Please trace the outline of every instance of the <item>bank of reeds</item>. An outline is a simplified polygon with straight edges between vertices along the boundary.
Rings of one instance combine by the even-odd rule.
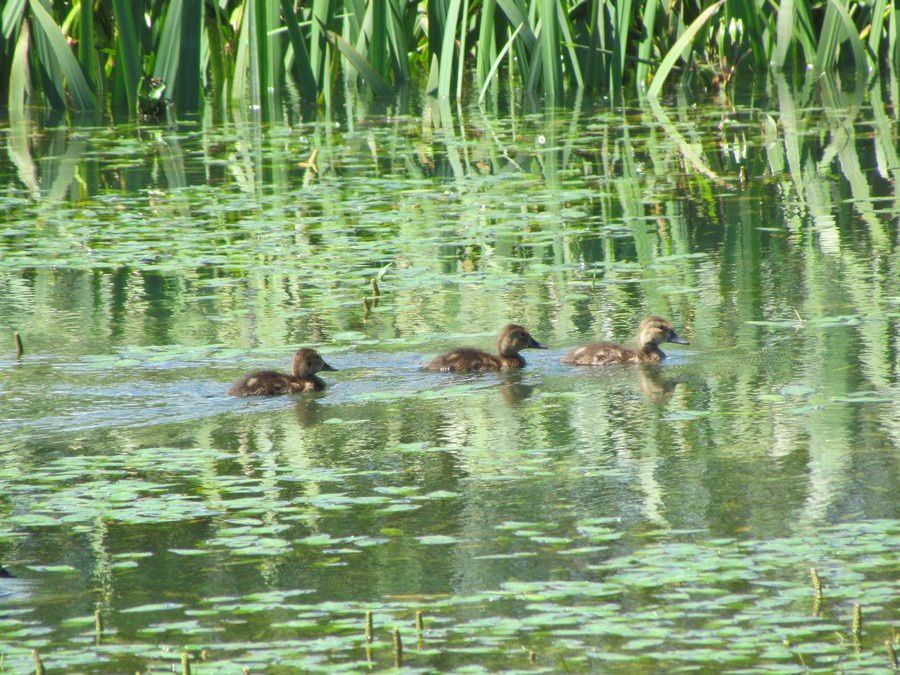
[[[79,110],[120,110],[157,117],[171,104],[184,111],[197,110],[206,99],[216,105],[251,105],[269,114],[285,86],[294,88],[303,101],[329,104],[335,87],[349,85],[384,95],[408,80],[424,83],[430,95],[449,98],[484,94],[505,79],[525,91],[553,99],[575,90],[602,92],[617,100],[628,90],[645,89],[654,98],[673,77],[719,86],[769,71],[811,69],[823,74],[841,65],[855,66],[861,77],[881,67],[900,69],[900,18],[893,0],[426,0],[5,0],[0,15],[0,92],[14,118],[30,103]]]

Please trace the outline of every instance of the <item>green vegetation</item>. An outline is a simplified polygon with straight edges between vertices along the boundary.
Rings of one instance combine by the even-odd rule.
[[[206,96],[222,108],[232,102],[255,107],[267,115],[275,110],[280,92],[289,86],[306,102],[330,103],[335,87],[364,88],[379,95],[389,93],[394,86],[417,78],[427,82],[426,92],[446,99],[486,91],[507,77],[524,91],[557,99],[566,91],[601,91],[618,100],[626,90],[647,88],[656,97],[671,74],[725,87],[738,71],[752,76],[770,70],[813,68],[819,75],[845,63],[862,72],[900,65],[900,16],[890,0],[642,0],[431,0],[423,3],[406,0],[208,0],[203,4],[188,0],[6,0],[0,18],[0,93],[15,118],[30,100],[61,110],[124,110],[153,117],[163,114],[162,96],[184,111],[197,110]]]

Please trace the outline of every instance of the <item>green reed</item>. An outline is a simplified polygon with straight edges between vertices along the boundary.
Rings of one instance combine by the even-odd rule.
[[[162,3],[145,0],[7,0],[0,15],[0,95],[16,118],[28,103],[85,111],[125,110],[134,115],[159,118],[167,108],[154,102],[161,97],[181,111],[197,110],[206,98],[220,105],[248,105],[268,116],[286,86],[309,104],[330,103],[334,88],[342,84],[384,95],[411,79],[425,80],[428,93],[448,99],[498,86],[504,73],[527,93],[558,99],[568,91],[599,91],[619,100],[626,88],[644,90],[656,98],[672,74],[724,87],[735,77],[750,77],[771,70],[812,68],[821,75],[843,64],[854,64],[861,77],[880,67],[897,68],[900,63],[900,20],[894,4],[885,0],[783,0],[779,2],[620,0],[434,0],[414,3],[403,0],[209,0],[204,4],[179,0]]]

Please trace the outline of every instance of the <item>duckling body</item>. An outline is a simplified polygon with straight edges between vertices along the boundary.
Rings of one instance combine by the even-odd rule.
[[[423,369],[434,372],[474,372],[512,370],[521,369],[526,365],[525,359],[518,352],[528,348],[547,349],[536,341],[522,325],[508,324],[498,336],[498,355],[493,355],[475,348],[459,348],[438,356],[426,365]]]
[[[639,362],[643,360],[650,361],[650,353],[642,360],[637,350],[629,349],[617,344],[606,342],[583,345],[565,354],[562,358],[562,362],[567,364],[592,366],[605,365],[611,363],[618,363]]]
[[[305,348],[297,351],[293,357],[291,374],[282,373],[277,371],[260,371],[246,375],[234,383],[229,389],[227,393],[234,396],[267,396],[322,391],[327,384],[315,374],[322,371],[335,371],[336,369],[326,363],[316,350]]]
[[[657,316],[652,316],[645,319],[640,325],[638,335],[639,348],[635,349],[628,348],[617,344],[606,342],[586,344],[568,352],[562,358],[563,363],[575,365],[597,366],[615,363],[658,363],[667,357],[658,345],[663,342],[682,344],[691,344],[686,340],[680,337],[667,320]]]
[[[445,372],[492,371],[522,368],[525,364],[525,359],[518,355],[508,358],[493,355],[474,348],[458,348],[437,357],[428,364],[425,368],[430,371]]]
[[[3,567],[1,565],[0,568],[0,578],[5,578],[10,579],[15,578],[15,575],[14,575]]]
[[[298,377],[275,371],[259,371],[245,376],[233,384],[227,393],[237,396],[264,396],[289,394],[323,390],[326,386],[324,381],[315,375]]]

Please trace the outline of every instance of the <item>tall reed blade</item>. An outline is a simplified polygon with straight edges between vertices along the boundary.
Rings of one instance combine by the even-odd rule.
[[[156,47],[156,55],[152,73],[154,78],[162,80],[166,87],[166,97],[171,100],[174,95],[179,66],[180,45],[182,34],[181,24],[183,9],[183,0],[170,0],[160,30]]]
[[[486,92],[506,54],[510,48],[523,26],[523,24],[519,24],[505,44],[491,66],[486,76],[479,95],[479,104],[483,101]]]
[[[542,77],[544,95],[551,100],[558,100],[562,93],[562,76],[558,37],[559,32],[556,11],[556,0],[538,0],[538,13],[541,21],[540,42],[542,61]]]
[[[864,77],[868,71],[868,61],[865,53],[865,49],[856,28],[845,7],[837,0],[829,0],[830,7],[833,8],[838,18],[838,22],[843,30],[850,44],[858,74]]]
[[[790,47],[793,40],[794,18],[794,0],[782,0],[778,11],[776,29],[776,36],[775,47],[771,61],[771,65],[775,68],[779,69],[783,68]]]
[[[356,70],[360,73],[376,93],[380,95],[385,95],[390,93],[391,89],[387,82],[378,74],[367,60],[351,45],[342,37],[331,31],[327,31],[325,34],[329,42],[333,44]]]
[[[476,54],[476,75],[479,86],[484,87],[497,56],[496,51],[496,29],[495,24],[496,0],[483,0],[479,25],[479,33]],[[483,98],[483,94],[479,98]]]
[[[91,0],[81,0],[79,8],[79,23],[78,58],[87,80],[89,87],[95,92],[99,91],[100,79],[99,63],[95,49],[94,22],[93,4]]]
[[[375,72],[383,78],[387,79],[387,72],[388,60],[387,56],[388,10],[387,4],[389,0],[370,0],[370,8],[372,15],[372,25],[369,43],[369,60]]]
[[[895,5],[892,5],[888,34],[889,38],[889,54],[891,55],[892,65],[894,69],[900,70],[900,12]]]
[[[261,27],[265,35],[266,73],[266,96],[270,105],[277,101],[278,96],[281,91],[283,82],[283,62],[282,36],[279,31],[281,11],[280,0],[264,0],[265,12],[264,21],[261,21]]]
[[[498,4],[503,11],[512,26],[522,26],[521,38],[529,51],[535,47],[537,39],[531,27],[524,7],[517,4],[522,0],[497,0]]]
[[[521,26],[521,31],[518,38],[514,43],[515,61],[520,71],[521,79],[526,83],[526,87],[530,89],[529,82],[533,79],[531,71],[531,65],[535,60],[535,55],[540,53],[537,47],[537,39],[531,27],[524,4],[524,0],[497,0],[498,4],[510,23],[510,29],[517,26]]]
[[[310,58],[297,16],[293,13],[293,3],[289,0],[281,0],[282,15],[288,32],[289,39],[294,51],[294,57],[292,72],[303,97],[311,101],[315,100],[317,96],[317,89]]]
[[[638,54],[639,60],[636,67],[636,78],[638,87],[642,88],[646,86],[649,73],[649,60],[652,54],[658,4],[658,0],[647,0],[643,8],[643,23],[645,34],[640,43],[638,49]]]
[[[614,38],[612,71],[610,75],[611,91],[617,99],[621,98],[622,90],[622,84],[625,74],[625,67],[629,33],[632,15],[632,0],[620,0],[616,10],[616,32]]]
[[[438,80],[438,98],[449,98],[454,70],[454,57],[456,42],[457,25],[461,7],[461,0],[450,0],[441,38],[441,50],[438,62],[439,69]]]
[[[824,20],[819,34],[814,67],[814,72],[819,75],[831,70],[836,59],[839,33],[841,32],[840,23],[841,21],[835,4],[828,0]]]
[[[707,8],[690,24],[666,54],[658,69],[648,90],[648,96],[655,98],[659,96],[666,79],[682,53],[692,42],[696,36],[709,20],[724,4],[725,0],[720,0]]]
[[[895,4],[892,8],[888,8],[886,0],[875,0],[872,9],[872,20],[868,40],[869,51],[874,58],[876,69],[879,65],[880,53],[879,51],[884,26],[884,19],[886,14],[890,11],[896,14],[897,8]]]
[[[268,117],[270,110],[271,66],[270,45],[268,33],[269,24],[268,15],[268,0],[250,0],[250,9],[248,17],[250,22],[249,32],[250,48],[249,53],[251,101],[255,109],[260,110],[264,117]]]
[[[251,1],[245,1],[240,16],[240,21],[237,27],[237,33],[234,68],[232,78],[231,101],[244,103],[249,93],[249,45],[250,23],[248,9]]]
[[[312,16],[310,46],[310,61],[312,70],[320,90],[324,89],[323,75],[326,53],[326,37],[325,33],[330,23],[333,12],[332,5],[332,0],[312,0]]]
[[[13,40],[15,33],[22,24],[22,20],[24,16],[26,8],[28,4],[28,0],[7,0],[0,12],[0,33],[7,42]]]
[[[97,110],[97,100],[91,90],[78,62],[68,45],[60,27],[43,6],[39,0],[29,0],[29,5],[34,21],[35,31],[40,33],[46,41],[52,56],[62,74],[76,110]]]
[[[408,34],[404,19],[406,15],[406,0],[389,0],[388,34],[390,42],[390,48],[393,54],[397,77],[402,80],[408,80],[410,76],[408,54],[410,50],[409,45],[414,37],[413,33]]]
[[[758,70],[764,69],[770,55],[767,45],[766,27],[762,20],[763,14],[759,11],[756,0],[742,0],[742,1],[728,3],[726,7],[727,11],[725,19],[730,23],[736,20],[743,28],[742,33],[739,37],[740,41],[749,43],[747,56]]]
[[[10,123],[13,124],[25,118],[25,102],[30,89],[30,78],[28,56],[30,41],[30,30],[27,23],[23,23],[17,40],[13,55],[9,89],[9,97],[8,102],[10,118]]]
[[[567,67],[567,72],[571,73],[575,80],[575,84],[578,89],[582,89],[585,85],[580,64],[577,53],[575,41],[573,37],[569,17],[565,11],[562,4],[557,4],[557,17],[562,35],[563,43],[565,50],[563,53]]]
[[[467,19],[469,15],[469,0],[463,0],[463,4],[461,16],[459,23],[459,36],[458,40],[459,48],[459,53],[458,62],[456,68],[456,98],[458,101],[461,97],[466,65],[465,61],[467,52]]]
[[[137,110],[138,91],[142,74],[141,69],[141,45],[137,34],[135,18],[132,12],[132,4],[130,0],[113,0],[117,31],[117,55],[119,60],[129,110],[133,115]]]
[[[818,32],[814,27],[809,5],[809,0],[794,0],[794,8],[793,25],[791,39],[798,43],[803,52],[803,61],[796,65],[804,67],[812,66],[815,61],[817,49]]]

